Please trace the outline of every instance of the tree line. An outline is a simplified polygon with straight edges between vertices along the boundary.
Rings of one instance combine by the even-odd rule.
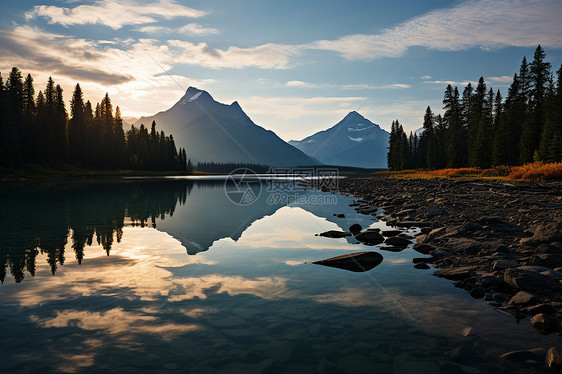
[[[70,116],[67,112],[63,95],[63,89],[50,76],[44,90],[35,95],[34,81],[30,73],[24,79],[20,70],[15,66],[10,72],[5,84],[0,73],[0,162],[0,167],[17,168],[29,163],[51,166],[67,164],[97,169],[122,169],[176,171],[189,171],[191,166],[184,148],[177,149],[172,135],[167,136],[163,131],[158,132],[153,121],[150,131],[142,124],[138,129],[133,125],[125,133],[119,107],[114,110],[108,94],[94,108],[89,100],[85,102],[80,85],[76,84],[70,103]]]
[[[408,137],[398,119],[392,123],[387,157],[389,170],[397,170],[422,168],[431,169],[469,167],[487,168],[502,165],[520,165],[534,161],[555,162],[562,161],[562,65],[556,73],[556,84],[551,68],[551,64],[545,60],[545,50],[540,45],[535,49],[533,61],[528,63],[524,56],[519,71],[514,76],[504,101],[499,90],[489,89],[481,76],[475,89],[469,82],[461,94],[456,86],[448,85],[445,90],[443,102],[444,113],[436,115],[428,105],[423,120],[423,131],[419,136],[411,132]]]

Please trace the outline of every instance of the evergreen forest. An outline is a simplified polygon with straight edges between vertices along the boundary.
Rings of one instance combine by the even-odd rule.
[[[435,115],[431,108],[427,107],[423,121],[423,131],[419,136],[411,132],[408,137],[398,119],[392,123],[387,159],[389,170],[420,169],[433,169],[475,167],[484,169],[501,165],[516,166],[538,161],[545,162],[562,162],[562,66],[554,75],[543,48],[539,44],[530,63],[524,56],[519,71],[515,73],[504,100],[499,90],[488,87],[482,76],[475,87],[469,82],[461,92],[450,84],[446,87],[443,100],[444,114]]]

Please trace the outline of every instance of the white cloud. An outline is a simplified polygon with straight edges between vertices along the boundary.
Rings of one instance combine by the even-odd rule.
[[[219,30],[212,28],[206,28],[197,23],[189,23],[178,30],[179,32],[183,32],[194,35],[215,35],[219,34]]]
[[[198,65],[214,69],[223,68],[237,68],[254,67],[274,69],[288,68],[292,57],[299,55],[301,52],[298,48],[294,46],[274,44],[266,44],[251,48],[241,48],[232,46],[225,50],[217,49],[209,47],[206,43],[201,43],[195,44],[190,42],[177,40],[169,40],[168,44],[178,50],[177,58],[173,61],[180,63]]]
[[[335,84],[313,83],[309,83],[297,80],[295,80],[286,82],[283,86],[288,87],[313,88],[328,88],[326,89],[338,88],[346,90],[371,90],[388,88],[389,89],[399,89],[410,88],[412,85],[395,83],[396,84],[387,84],[383,86],[378,87],[366,84]]]
[[[130,0],[115,1],[113,0],[99,0],[90,5],[82,5],[72,8],[68,8],[42,5],[36,6],[32,10],[25,13],[25,17],[28,21],[39,16],[48,19],[50,23],[57,23],[66,26],[81,24],[100,24],[108,26],[114,29],[118,29],[126,25],[136,25],[156,22],[158,18],[170,19],[180,17],[184,17],[195,18],[205,16],[205,12],[181,5],[172,0],[161,0],[149,3],[141,3]]]
[[[185,33],[193,35],[215,35],[219,34],[219,30],[212,28],[206,28],[197,23],[190,23],[178,29],[162,26],[146,26],[140,27],[134,30],[141,32],[151,34],[158,33],[172,33],[174,32]]]
[[[562,47],[562,23],[559,18],[562,13],[562,2],[557,0],[481,0],[479,1],[468,1],[451,8],[435,10],[407,21],[391,29],[387,29],[379,34],[364,34],[348,35],[336,40],[321,40],[308,44],[302,48],[336,51],[349,60],[371,60],[384,57],[398,57],[403,55],[409,47],[417,46],[446,51],[456,51],[476,47],[492,49],[508,46],[529,47],[539,43],[544,46],[557,48]]]
[[[212,79],[203,79],[165,74],[173,67],[172,62],[177,52],[166,45],[157,45],[154,40],[142,39],[134,42],[126,41],[117,41],[113,44],[95,42],[46,32],[27,26],[20,26],[11,31],[0,31],[0,49],[4,51],[0,56],[0,71],[7,71],[13,66],[17,66],[26,73],[30,72],[34,78],[37,91],[43,88],[48,77],[52,75],[56,82],[63,86],[65,98],[69,98],[76,82],[80,83],[86,98],[95,103],[107,92],[116,99],[115,105],[119,105],[124,116],[151,115],[174,103],[183,93],[183,89],[191,85],[206,88],[217,82]]]
[[[435,80],[429,81],[423,81],[423,83],[430,84],[444,85],[461,86],[465,86],[469,83],[473,84],[474,86],[475,82],[473,81],[462,81],[442,80]]]
[[[513,76],[501,76],[497,77],[487,77],[486,80],[488,81],[500,83],[511,83],[513,80]]]
[[[422,80],[428,80],[432,78],[432,76],[428,75],[424,75],[420,77]]]

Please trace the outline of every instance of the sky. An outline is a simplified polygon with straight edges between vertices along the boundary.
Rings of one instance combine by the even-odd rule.
[[[530,60],[538,43],[545,48],[548,60],[557,71],[562,61],[562,1],[558,0],[383,1],[367,0],[334,1],[260,0],[103,0],[79,1],[3,0],[0,24],[0,70],[4,79],[14,65],[34,77],[36,91],[43,90],[50,75],[63,88],[67,105],[76,82],[80,84],[86,98],[96,104],[107,92],[124,117],[148,116],[169,108],[182,97],[189,85],[206,90],[218,101],[229,104],[237,100],[250,118],[260,126],[275,131],[283,140],[300,139],[334,125],[349,112],[355,110],[388,131],[392,121],[398,119],[407,132],[421,127],[425,109],[429,104],[436,113],[442,112],[443,91],[448,83],[461,87],[483,76],[488,85],[505,93],[524,55]]]

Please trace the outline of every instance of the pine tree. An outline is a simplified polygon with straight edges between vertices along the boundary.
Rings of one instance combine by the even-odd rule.
[[[545,125],[545,102],[547,87],[549,80],[551,64],[544,61],[545,57],[545,53],[540,45],[535,49],[534,58],[530,66],[529,75],[530,91],[528,108],[523,127],[521,142],[520,162],[524,163],[533,161],[538,154],[538,150],[542,133]]]
[[[88,149],[86,140],[87,138],[87,129],[86,116],[85,112],[86,108],[83,99],[83,94],[80,85],[76,84],[70,104],[71,118],[69,122],[69,142],[70,162],[81,165],[86,165],[87,155]]]
[[[507,165],[509,161],[508,153],[509,149],[509,132],[504,114],[501,94],[499,90],[497,90],[494,106],[495,111],[494,116],[494,132],[493,155],[493,165]]]
[[[471,101],[469,118],[467,123],[468,139],[468,166],[478,166],[479,162],[478,157],[478,132],[483,120],[484,112],[484,105],[487,88],[483,77],[480,76],[477,87]]]
[[[15,167],[19,166],[22,160],[22,144],[21,137],[23,135],[23,109],[24,105],[23,78],[21,72],[17,67],[13,67],[6,83],[6,111],[5,109],[6,119],[4,133],[6,143],[5,144],[7,153],[6,160],[8,164]]]
[[[36,117],[35,90],[34,90],[32,74],[28,74],[25,79],[23,89],[23,120],[22,131],[19,138],[22,139],[22,145],[23,157],[26,162],[37,162],[40,160],[38,152],[39,144],[42,140],[38,137],[38,133]]]
[[[126,147],[125,140],[125,136],[123,128],[123,123],[119,106],[116,107],[114,122],[113,132],[115,151],[115,167],[121,168],[125,167],[125,153]]]
[[[68,137],[67,130],[68,114],[67,114],[63,96],[63,90],[60,85],[57,84],[55,91],[55,105],[54,109],[55,117],[55,139],[57,152],[56,153],[57,160],[61,162],[66,162],[68,159]]]

